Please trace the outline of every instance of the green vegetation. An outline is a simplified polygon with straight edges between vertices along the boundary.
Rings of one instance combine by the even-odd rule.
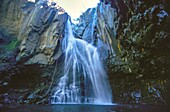
[[[122,27],[120,28],[117,36],[118,40],[118,44],[119,52],[120,52],[118,57],[121,57],[121,59],[119,58],[120,63],[115,65],[115,64],[108,66],[113,66],[109,68],[116,68],[111,72],[121,72],[133,74],[137,78],[147,79],[149,78],[154,79],[152,78],[161,79],[167,79],[169,73],[169,69],[170,65],[169,66],[170,61],[169,52],[170,48],[168,44],[169,40],[168,21],[168,16],[161,10],[164,10],[162,6],[155,7],[155,3],[148,3],[142,2],[139,4],[135,4],[138,6],[137,9],[133,8],[134,7],[127,6],[129,10],[128,13],[128,18],[126,22],[122,23]],[[158,15],[162,15],[159,18]],[[145,6],[145,8],[142,7]]]
[[[110,75],[110,81],[112,85],[113,95],[116,101],[120,101],[127,103],[136,103],[132,95],[133,92],[136,92],[141,95],[139,102],[143,103],[152,104],[167,104],[167,98],[168,94],[167,89],[168,89],[166,85],[168,80],[168,74],[170,74],[170,48],[169,44],[170,40],[169,35],[169,18],[166,12],[168,11],[164,8],[165,4],[161,2],[145,1],[137,2],[132,1],[128,3],[125,2],[128,10],[121,24],[117,34],[118,43],[117,45],[120,53],[118,53],[114,63],[109,63],[108,66],[109,70],[108,71]]]
[[[20,42],[20,41],[17,40],[19,39],[14,39],[6,46],[6,50],[10,51],[16,49]]]

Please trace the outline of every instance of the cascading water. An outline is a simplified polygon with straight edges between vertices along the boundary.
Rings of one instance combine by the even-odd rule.
[[[90,103],[97,104],[110,103],[112,102],[112,98],[110,86],[108,82],[108,78],[98,54],[97,50],[98,49],[85,41],[80,39],[74,38],[72,31],[71,24],[71,23],[68,19],[67,24],[67,31],[64,38],[63,43],[63,49],[65,53],[64,69],[64,73],[62,77],[59,79],[59,83],[58,84],[57,89],[52,99],[52,104],[58,104],[63,103],[61,104],[69,103],[73,103],[77,104],[84,103],[82,104]]]

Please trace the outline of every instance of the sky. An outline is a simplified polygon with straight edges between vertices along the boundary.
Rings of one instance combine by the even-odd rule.
[[[99,0],[52,0],[55,1],[59,4],[57,5],[59,5],[64,9],[65,9],[66,12],[70,15],[72,19],[75,19],[79,17],[82,13],[83,12],[84,12],[89,8],[96,7],[97,5],[98,2],[99,4]]]
[[[58,3],[59,7],[60,6],[71,16],[72,20],[77,18],[84,12],[89,8],[92,8],[97,6],[97,3],[99,3],[99,0],[48,0],[49,2],[53,2],[53,1]],[[27,0],[30,1],[35,2],[35,0]],[[41,0],[44,1],[46,0]]]

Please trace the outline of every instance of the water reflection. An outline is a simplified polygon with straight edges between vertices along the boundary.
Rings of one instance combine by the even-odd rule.
[[[0,112],[169,112],[165,109],[167,109],[167,106],[163,105],[162,106],[158,105],[113,105],[101,105],[83,104],[59,104],[55,105],[12,105],[0,106]]]

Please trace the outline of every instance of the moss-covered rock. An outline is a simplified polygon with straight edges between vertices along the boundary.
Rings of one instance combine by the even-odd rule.
[[[133,101],[131,95],[134,91],[138,91],[141,97],[141,101],[147,103],[157,103],[161,102],[163,104],[167,102],[167,83],[169,71],[170,64],[169,60],[170,52],[169,54],[170,46],[168,45],[169,39],[169,16],[168,12],[167,7],[168,2],[166,1],[159,0],[155,2],[150,1],[150,2],[144,0],[136,1],[128,0],[130,1],[120,0],[103,0],[106,4],[110,4],[113,8],[117,9],[119,25],[116,36],[118,52],[115,57],[108,58],[108,72],[110,76],[116,78],[116,79],[111,78],[111,84],[113,84],[113,92],[116,96],[120,93],[121,97],[119,96],[115,98],[115,102],[120,100],[129,102]],[[155,93],[151,93],[145,88],[154,88]],[[127,89],[127,92],[123,91],[120,91],[120,87],[123,90]],[[122,84],[116,83],[118,81],[122,82]],[[165,83],[159,83],[163,81]],[[122,94],[127,94],[125,96]],[[113,58],[115,59],[113,62]],[[115,48],[114,46],[111,47]],[[116,77],[113,76],[116,75]]]

